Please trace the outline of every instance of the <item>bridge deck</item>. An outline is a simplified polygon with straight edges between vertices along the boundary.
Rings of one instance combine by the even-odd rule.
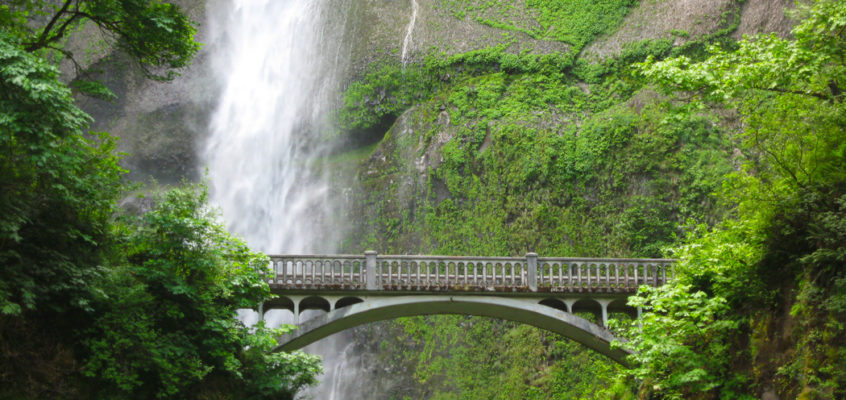
[[[270,255],[273,274],[268,280],[274,290],[397,292],[469,292],[526,293],[634,293],[640,285],[661,286],[673,277],[673,259],[561,258],[541,257],[531,252],[524,257],[481,257],[378,255],[373,251],[360,255]]]
[[[622,299],[635,292],[640,285],[659,286],[673,278],[673,260],[663,259],[563,258],[539,257],[534,252],[522,257],[474,257],[379,255],[373,251],[360,255],[270,255],[272,271],[268,279],[272,289],[281,296],[259,307],[260,318],[266,309],[280,308],[292,311],[298,329],[280,338],[277,350],[290,351],[347,328],[375,321],[406,316],[454,313],[500,318],[528,324],[557,333],[583,344],[621,363],[625,363],[626,352],[612,347],[613,335],[605,327],[610,313],[621,311],[637,318],[637,310],[627,307]],[[299,315],[303,310],[320,309],[327,312],[299,324]],[[582,312],[593,313],[600,325],[594,324],[576,315]]]

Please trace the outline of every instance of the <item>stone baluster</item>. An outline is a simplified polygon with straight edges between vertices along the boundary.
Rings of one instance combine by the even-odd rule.
[[[365,286],[367,290],[379,290],[379,283],[377,279],[377,252],[373,251],[367,251],[364,253],[365,257],[365,266],[364,266],[366,278],[365,281]]]
[[[527,284],[530,291],[536,292],[538,288],[537,284],[538,282],[538,253],[531,252],[526,254],[527,278],[528,281]]]

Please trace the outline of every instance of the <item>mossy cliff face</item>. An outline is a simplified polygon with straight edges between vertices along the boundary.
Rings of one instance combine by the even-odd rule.
[[[635,136],[598,151],[595,160],[584,154],[604,145],[585,138],[584,148],[575,137],[561,137],[552,129],[540,127],[544,122],[520,126],[525,134],[482,128],[477,137],[463,125],[454,125],[436,101],[405,112],[361,170],[363,200],[360,214],[365,246],[386,253],[472,254],[519,255],[531,250],[550,255],[577,255],[656,256],[658,245],[670,243],[679,235],[679,222],[696,213],[680,204],[697,210],[714,209],[706,194],[719,182],[719,173],[730,170],[720,130],[707,121],[693,117],[678,131],[655,123],[658,102],[647,92],[627,104],[597,115],[581,125],[603,127],[580,130],[584,138],[600,130]],[[562,338],[533,328],[491,320],[456,316],[408,319],[363,328],[357,337],[377,338],[379,345],[362,346],[381,367],[406,378],[395,385],[413,398],[450,398],[449,393],[467,393],[469,398],[574,398],[578,396],[603,397],[617,370],[612,363]],[[570,145],[585,158],[584,178],[565,178],[550,154]],[[624,169],[643,162],[646,173],[626,174]],[[646,111],[637,112],[638,101],[651,102]],[[662,151],[667,157],[652,157],[641,152]],[[697,169],[696,164],[717,165],[713,170]],[[383,370],[365,379],[381,381]],[[552,116],[538,111],[539,118]]]
[[[707,195],[717,187],[721,175],[732,169],[725,155],[728,144],[718,128],[705,117],[687,117],[671,123],[665,119],[675,115],[670,106],[649,92],[640,92],[605,109],[590,102],[591,89],[607,94],[600,88],[568,86],[539,75],[512,76],[497,73],[469,79],[404,112],[359,171],[362,197],[356,225],[364,228],[365,247],[402,253],[423,251],[456,254],[520,255],[532,250],[558,256],[660,256],[658,249],[684,234],[681,230],[687,218],[702,219],[715,213]]]
[[[730,143],[720,126],[705,114],[688,113],[648,90],[623,82],[588,84],[565,74],[492,72],[458,80],[403,113],[359,170],[360,187],[353,225],[361,228],[355,250],[374,249],[384,253],[413,253],[488,255],[522,255],[531,250],[549,256],[661,256],[660,249],[685,235],[686,220],[710,221],[720,212],[708,195],[719,186],[722,175],[732,170]],[[380,362],[402,371],[415,370],[410,387],[429,388],[434,399],[454,392],[469,392],[471,398],[498,391],[521,399],[601,395],[594,391],[609,385],[616,367],[559,337],[528,328],[484,319],[446,317],[404,320],[382,326],[377,331],[392,332],[382,346],[390,350]],[[480,332],[471,339],[457,328],[465,324],[501,334],[499,342]],[[596,371],[578,375],[574,385],[565,391],[559,370]],[[504,366],[500,371],[474,358],[476,353],[487,354]],[[509,350],[508,346],[540,354],[531,362]],[[500,386],[526,373],[531,381],[509,388]],[[549,362],[551,369],[534,369]]]
[[[536,74],[491,73],[459,81],[403,113],[359,169],[360,193],[352,213],[360,242],[350,250],[375,249],[383,253],[498,255],[522,255],[531,250],[549,256],[660,256],[660,248],[683,236],[686,219],[707,220],[719,213],[708,194],[718,186],[722,175],[732,170],[729,144],[721,128],[704,116],[688,115],[648,90],[625,89],[617,96],[607,88]],[[452,316],[408,319],[360,328],[358,335],[380,343],[361,346],[378,366],[395,374],[381,399],[397,393],[416,398],[448,399],[460,392],[466,398],[604,398],[618,368],[614,364],[560,337],[529,327],[486,319]],[[367,379],[382,382],[383,371],[373,371]]]
[[[135,178],[142,179],[152,177],[165,182],[199,178],[196,149],[204,137],[217,89],[210,73],[207,55],[211,38],[205,12],[221,5],[218,1],[184,0],[176,2],[199,24],[198,40],[207,44],[190,67],[171,83],[161,83],[145,79],[135,65],[105,44],[106,40],[94,26],[88,26],[76,33],[68,43],[68,48],[75,54],[81,71],[66,61],[61,65],[66,76],[102,79],[117,96],[112,102],[80,96],[80,105],[95,117],[95,129],[109,131],[120,138],[119,149],[128,153],[126,164]],[[576,50],[573,43],[558,40],[562,37],[594,37],[590,31],[557,30],[544,20],[542,2],[527,1],[507,2],[484,2],[433,0],[418,0],[418,12],[407,44],[408,60],[419,61],[428,53],[459,54],[507,43],[508,52],[561,53]],[[724,15],[732,10],[731,1],[693,2],[687,0],[650,0],[638,2],[621,2],[623,13],[610,20],[598,40],[573,40],[585,46],[585,57],[618,55],[623,43],[644,39],[671,38],[681,43],[720,29]],[[345,32],[349,54],[345,55],[347,68],[342,82],[352,82],[364,75],[372,63],[387,60],[400,61],[402,48],[413,14],[413,1],[366,0],[350,4],[347,13],[339,13],[334,24]],[[782,10],[790,5],[790,1],[768,2],[761,0],[749,0],[743,3],[737,34],[776,30],[783,33],[789,25]]]
[[[424,67],[379,67],[349,88],[345,105],[340,114],[344,123],[358,129],[380,126],[394,114],[397,118],[373,153],[359,168],[358,203],[352,215],[364,241],[357,245],[382,251],[514,255],[536,250],[549,255],[660,256],[659,249],[684,236],[686,220],[713,222],[719,213],[707,195],[718,187],[721,175],[731,170],[730,143],[712,115],[688,112],[657,96],[631,76],[631,64],[651,55],[661,57],[673,52],[674,38],[625,44],[615,56],[596,62],[565,51],[546,58],[511,53],[509,35],[498,46],[454,56],[442,53],[428,56]],[[599,10],[616,10],[622,14],[602,32],[578,30],[580,22],[569,16],[574,27],[543,26],[544,16],[557,15],[555,7],[528,2],[499,9],[488,3],[441,2],[435,10],[449,13],[456,21],[472,20],[479,24],[548,41],[568,40],[571,51],[595,40],[610,40],[622,30],[643,26],[633,22],[655,13],[659,5],[706,15],[721,9],[725,18],[708,24],[693,36],[684,39],[680,51],[695,52],[711,39],[730,36],[742,20],[740,4],[729,2],[693,8],[680,2],[642,2],[636,5],[623,2],[597,2]],[[673,25],[663,28],[652,25],[640,37],[665,34]],[[530,17],[510,19],[516,6]],[[578,17],[593,17],[589,10]]]
[[[356,129],[379,127],[396,118],[373,153],[360,164],[357,206],[351,214],[364,239],[360,246],[404,253],[420,251],[512,255],[542,250],[559,255],[658,256],[658,249],[684,235],[685,220],[713,222],[719,214],[707,195],[719,185],[719,176],[731,170],[732,143],[721,132],[732,117],[689,112],[645,89],[631,74],[631,64],[651,55],[698,53],[709,42],[766,29],[784,33],[790,27],[784,16],[785,3],[763,5],[756,1],[693,2],[682,0],[595,3],[599,6],[561,20],[573,26],[554,26],[546,22],[559,11],[552,2],[420,2],[420,13],[452,19],[455,24],[475,24],[501,33],[475,46],[497,44],[495,52],[489,47],[463,53],[439,46],[437,35],[449,25],[422,25],[434,33],[420,41],[437,50],[426,57],[426,67],[384,67],[386,61],[351,86],[341,115],[344,123]],[[565,45],[553,58],[508,57],[518,36]],[[371,15],[359,21],[382,21],[386,15],[410,10],[403,2],[368,2],[358,15]],[[592,10],[620,12],[602,31],[581,30],[576,16],[589,19]],[[373,40],[371,46],[397,50],[387,41]],[[387,38],[390,25],[369,24]],[[445,68],[429,67],[446,58]],[[582,55],[567,53],[584,47]]]
[[[360,161],[349,207],[353,229],[346,250],[409,254],[522,255],[531,250],[549,256],[658,257],[662,248],[679,243],[697,224],[711,225],[722,218],[725,208],[712,197],[726,174],[736,171],[735,116],[729,111],[687,108],[684,103],[660,96],[633,76],[633,64],[648,57],[686,54],[695,57],[711,42],[731,43],[731,37],[763,30],[788,31],[782,6],[751,1],[694,2],[668,1],[615,2],[623,14],[598,32],[544,25],[544,16],[556,11],[529,1],[516,3],[443,1],[431,9],[451,16],[456,24],[472,23],[499,31],[499,41],[466,54],[447,46],[420,56],[426,65],[395,66],[381,58],[350,90],[340,118],[353,134],[394,121],[374,150]],[[383,367],[365,379],[376,380],[388,370],[394,382],[383,386],[379,398],[621,398],[632,389],[614,381],[616,367],[561,338],[531,328],[491,320],[456,316],[407,319],[360,328],[357,337],[367,337],[379,343],[362,340],[361,348]],[[514,54],[514,38],[562,44],[546,59]],[[396,52],[386,51],[387,57],[396,59]]]

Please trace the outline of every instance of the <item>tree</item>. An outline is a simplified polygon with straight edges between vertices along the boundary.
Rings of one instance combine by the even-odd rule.
[[[641,65],[642,74],[669,93],[684,92],[692,96],[692,110],[721,105],[737,111],[743,124],[736,137],[743,165],[729,180],[720,195],[724,202],[735,204],[733,215],[714,230],[690,237],[687,244],[675,250],[680,259],[678,280],[666,287],[644,292],[631,303],[646,308],[642,326],[630,329],[633,340],[625,345],[637,352],[633,374],[643,382],[642,391],[666,398],[746,398],[772,386],[785,398],[839,398],[846,395],[846,342],[842,334],[846,317],[846,202],[846,106],[842,89],[846,81],[846,2],[819,0],[798,8],[804,18],[793,30],[793,40],[764,35],[744,38],[733,52],[712,46],[709,58],[697,62],[683,56]],[[777,357],[772,347],[790,347]],[[789,332],[793,325],[801,329]]]
[[[122,238],[114,253],[117,257],[95,306],[96,318],[85,336],[88,353],[84,368],[85,374],[101,383],[94,386],[102,397],[139,398],[185,398],[210,390],[226,393],[235,392],[254,398],[292,397],[300,387],[313,383],[319,369],[317,357],[297,353],[268,354],[280,332],[259,326],[252,332],[235,318],[237,308],[252,308],[270,297],[269,287],[261,277],[269,265],[266,256],[250,251],[243,242],[230,236],[216,220],[207,203],[205,187],[187,186],[155,195],[152,210],[137,216],[127,215],[121,225]]]
[[[100,248],[107,236],[109,222],[117,196],[122,189],[121,177],[124,171],[118,166],[112,138],[104,134],[82,135],[90,118],[75,107],[69,89],[58,81],[58,71],[40,59],[19,49],[6,35],[0,35],[0,146],[3,150],[0,161],[0,263],[4,266],[0,275],[0,310],[3,314],[18,315],[27,310],[34,310],[46,307],[58,312],[67,311],[69,307],[87,308],[87,293],[102,263]]]
[[[84,325],[105,261],[103,249],[110,239],[109,228],[117,197],[123,189],[121,178],[124,171],[118,166],[112,138],[105,134],[83,134],[90,118],[75,107],[69,89],[58,81],[58,70],[36,56],[20,49],[19,44],[5,33],[0,33],[0,186],[0,327],[0,342],[3,346],[0,358],[0,374],[4,379],[3,392],[12,397],[64,396],[71,380],[66,373],[73,362],[73,351],[68,339],[49,334],[52,329],[64,330],[76,322]]]
[[[73,55],[63,48],[64,42],[72,32],[84,23],[92,23],[113,39],[115,45],[137,61],[148,77],[159,80],[170,80],[176,76],[176,70],[187,66],[201,46],[194,41],[195,27],[176,5],[156,0],[66,0],[58,2],[45,0],[12,0],[4,5],[0,5],[0,21],[5,31],[16,39],[25,51],[40,53],[56,51],[73,59]]]
[[[114,203],[122,188],[121,176],[125,172],[118,166],[113,139],[106,134],[86,132],[90,118],[75,106],[69,90],[59,80],[59,72],[42,58],[48,50],[62,51],[63,40],[82,22],[91,21],[115,37],[117,46],[125,50],[143,66],[151,77],[167,80],[175,75],[173,69],[186,66],[200,45],[193,40],[195,29],[175,5],[154,0],[68,0],[60,3],[43,0],[14,0],[0,6],[0,90],[0,145],[3,149],[0,183],[0,260],[6,267],[0,277],[0,310],[4,314],[19,314],[24,309],[35,309],[39,301],[63,312],[68,304],[85,308],[86,299],[80,294],[86,291],[101,262],[99,250],[105,237],[109,218],[114,210]],[[164,68],[158,75],[148,68]],[[52,296],[67,296],[62,301]]]
[[[62,47],[63,40],[84,21],[92,22],[115,37],[115,44],[137,60],[153,79],[169,79],[189,62],[199,45],[193,41],[194,28],[173,4],[152,0],[70,0],[63,2],[32,0],[13,0],[0,5],[0,267],[0,398],[275,398],[291,398],[299,388],[312,383],[319,370],[318,359],[298,353],[267,353],[282,330],[243,327],[235,318],[235,309],[254,306],[269,297],[269,289],[260,274],[267,260],[227,234],[207,207],[205,190],[194,186],[157,195],[151,211],[132,216],[118,209],[117,202],[127,189],[112,136],[87,130],[91,118],[75,106],[69,88],[59,80],[59,70],[47,61],[52,50],[70,56]]]

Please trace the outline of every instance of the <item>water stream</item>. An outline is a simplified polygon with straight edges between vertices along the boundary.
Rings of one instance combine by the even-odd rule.
[[[328,237],[334,230],[328,229],[331,208],[326,178],[319,173],[320,135],[327,109],[332,103],[334,66],[324,60],[330,40],[320,25],[322,3],[290,0],[234,0],[210,6],[212,39],[211,61],[221,93],[211,120],[210,135],[202,152],[207,167],[212,201],[220,207],[230,230],[246,239],[252,247],[270,253],[332,252],[337,238]]]
[[[409,47],[412,43],[412,34],[415,27],[419,6],[417,0],[411,0],[412,8],[412,12],[410,20],[403,41],[401,52],[401,61],[403,65],[407,65],[409,54]]]
[[[342,45],[346,16],[353,1],[326,0],[316,1],[286,0],[209,0],[207,28],[210,32],[209,53],[219,96],[211,119],[208,137],[200,153],[207,171],[212,203],[221,208],[223,217],[231,231],[245,238],[251,247],[267,253],[332,253],[342,236],[327,178],[329,170],[325,162],[326,149],[321,136],[328,126],[327,118],[339,97],[339,78],[347,66],[348,50]],[[305,349],[323,357],[326,372],[319,385],[307,395],[316,399],[340,399],[344,380],[353,381],[349,340],[335,336]],[[291,321],[291,315],[275,312],[267,315],[270,326]],[[255,322],[255,315],[244,312],[241,320]]]

